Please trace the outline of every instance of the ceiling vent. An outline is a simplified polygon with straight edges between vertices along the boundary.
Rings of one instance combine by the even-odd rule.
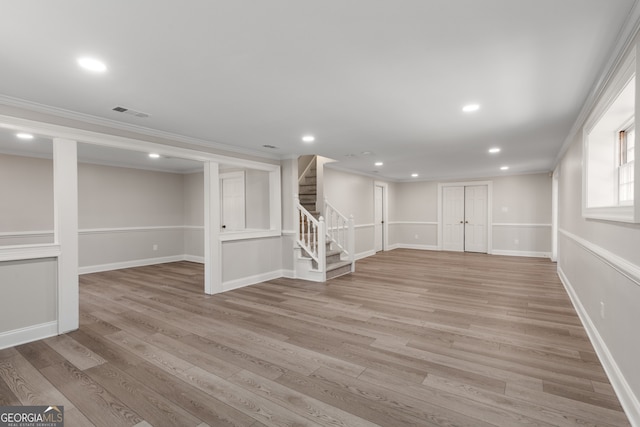
[[[118,112],[130,115],[141,118],[146,118],[150,117],[150,114],[139,111],[132,109],[120,106],[116,106],[111,110]]]
[[[267,144],[266,144],[262,146],[265,148],[273,149],[277,149],[279,148],[273,145]]]

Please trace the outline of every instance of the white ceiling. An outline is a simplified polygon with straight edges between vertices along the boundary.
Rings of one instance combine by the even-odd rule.
[[[150,0],[89,2],[85,0],[3,1],[0,17],[0,103],[45,106],[78,113],[191,138],[219,147],[223,144],[283,158],[312,153],[335,159],[338,167],[369,173],[377,169],[380,177],[403,180],[416,171],[422,179],[466,178],[499,175],[502,164],[510,166],[509,173],[526,173],[550,170],[560,149],[604,65],[633,6],[635,0],[276,0],[192,0],[188,2]],[[105,61],[109,71],[98,75],[79,69],[75,58],[89,54]],[[111,111],[119,105],[149,113],[150,118],[139,118]],[[482,105],[478,113],[462,114],[461,107],[472,102]],[[317,136],[314,144],[303,143],[300,138],[307,133]],[[486,154],[492,145],[503,148],[498,155]],[[374,161],[384,161],[384,166],[375,168]],[[275,150],[261,147],[266,144],[277,146]]]

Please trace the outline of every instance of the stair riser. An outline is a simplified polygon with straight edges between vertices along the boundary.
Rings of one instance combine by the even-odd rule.
[[[351,273],[351,265],[346,265],[344,266],[334,270],[330,271],[327,272],[326,277],[327,280],[340,276],[350,273]]]
[[[328,256],[326,257],[327,261],[327,264],[329,264],[341,261],[341,259],[340,254],[334,254],[336,255]]]

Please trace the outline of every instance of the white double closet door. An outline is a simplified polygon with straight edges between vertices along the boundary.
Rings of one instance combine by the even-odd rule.
[[[442,223],[443,250],[454,251],[478,252],[487,253],[487,235],[488,210],[487,202],[488,198],[488,189],[486,185],[476,186],[449,186],[443,187],[443,206]]]

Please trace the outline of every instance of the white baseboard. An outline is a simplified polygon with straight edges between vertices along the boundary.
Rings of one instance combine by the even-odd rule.
[[[491,252],[492,255],[511,256],[524,257],[551,258],[551,254],[548,252],[526,251],[508,250],[499,250],[493,249]]]
[[[296,273],[295,270],[282,269],[282,277],[293,279],[297,278],[296,277]]]
[[[397,243],[398,244],[389,245],[386,250],[401,249],[409,249],[422,250],[437,251],[438,247],[434,245],[407,244]]]
[[[80,267],[79,270],[79,274],[86,274],[120,269],[145,266],[150,265],[181,261],[185,260],[185,255],[177,255],[173,256],[135,260],[122,262]]]
[[[604,369],[628,418],[632,426],[640,426],[640,402],[633,392],[630,386],[624,377],[608,348],[581,302],[571,283],[562,270],[558,265],[558,274],[571,300]]]
[[[0,350],[11,347],[46,338],[58,335],[58,321],[53,321],[32,326],[5,332],[0,334]]]
[[[229,281],[223,282],[222,286],[223,288],[223,292],[240,288],[274,279],[283,277],[283,270],[277,270],[271,272],[263,273],[256,275],[233,280]]]
[[[354,257],[356,261],[367,257],[375,255],[375,250],[368,250],[370,251],[366,251],[359,253],[355,254],[355,257]]]
[[[204,256],[184,255],[184,256],[183,260],[186,261],[197,263],[204,264]]]

